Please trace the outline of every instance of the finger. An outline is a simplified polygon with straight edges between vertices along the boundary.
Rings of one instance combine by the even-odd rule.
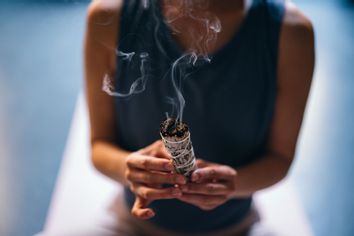
[[[192,174],[191,180],[198,183],[202,182],[206,180],[216,179],[217,180],[233,180],[236,176],[236,172],[233,168],[226,166],[207,166],[209,167],[202,168],[195,170]]]
[[[194,183],[188,183],[185,185],[183,185],[180,187],[183,193],[187,193],[191,194],[192,193],[196,194],[213,195],[227,195],[230,191],[228,187],[224,184],[220,183],[200,183],[202,184]]]
[[[128,180],[134,183],[155,184],[186,184],[186,178],[182,175],[174,173],[167,173],[149,172],[136,169],[128,172],[127,176],[126,176]]]
[[[161,147],[163,144],[164,143],[160,140],[158,140],[153,143],[149,145],[144,148],[141,149],[137,152],[142,153],[146,153],[150,152],[155,149]]]
[[[155,157],[143,155],[138,153],[134,154],[136,155],[132,155],[128,158],[127,159],[126,163],[129,168],[135,168],[147,170],[162,171],[172,171],[175,169],[171,160],[164,159],[160,159]]]
[[[135,184],[133,185],[132,186],[132,190],[138,195],[145,199],[147,199],[151,201],[159,199],[171,199],[176,198],[182,195],[182,191],[178,188],[172,187],[158,189],[160,188],[153,188],[143,185],[139,184]]]
[[[137,196],[135,200],[134,204],[131,211],[132,215],[140,219],[146,220],[153,217],[155,214],[155,212],[150,208],[146,208],[147,204],[147,201],[144,199],[138,196]]]
[[[178,198],[178,199],[182,201],[196,206],[202,209],[206,210],[214,208],[226,202],[227,199],[226,196],[211,196],[195,194],[183,194],[182,196]]]
[[[196,162],[198,167],[201,168],[202,168],[210,166],[219,166],[219,164],[207,161],[203,159],[197,159]]]
[[[165,159],[171,160],[172,157],[171,156],[166,149],[164,145],[162,145],[162,146],[155,149],[150,152],[149,155],[160,158]]]
[[[202,159],[197,159],[196,162],[198,168],[203,168],[208,166],[208,162]]]
[[[141,154],[143,154],[160,158],[169,159],[171,159],[171,156],[167,151],[165,147],[165,146],[161,140],[158,140],[149,146],[145,148],[140,150],[141,152]]]
[[[162,141],[161,140],[157,140],[159,141],[156,141],[152,144],[144,148],[139,150],[138,153],[146,155],[153,156],[161,158],[170,159],[171,157],[170,155],[165,148],[165,147]]]
[[[163,186],[163,184],[148,184],[147,186],[152,188],[161,189]]]

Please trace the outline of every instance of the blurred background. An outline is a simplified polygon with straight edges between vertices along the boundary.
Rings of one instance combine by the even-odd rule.
[[[82,60],[82,43],[86,8],[90,1],[50,0],[26,1],[0,0],[0,235],[8,236],[23,235],[32,235],[42,230],[46,217],[54,186],[64,150],[76,101],[83,85]],[[296,161],[291,170],[290,177],[294,182],[314,234],[321,236],[354,236],[354,52],[354,3],[350,0],[298,0],[294,1],[313,21],[316,33],[317,57],[315,76],[298,145]]]

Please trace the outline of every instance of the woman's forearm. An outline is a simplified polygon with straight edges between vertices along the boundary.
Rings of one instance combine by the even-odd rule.
[[[127,185],[127,180],[125,179],[126,161],[126,157],[131,153],[124,150],[109,142],[103,141],[95,141],[92,145],[92,161],[96,169],[100,171],[100,172],[114,180],[119,182],[123,184],[123,185]]]
[[[264,157],[252,163],[237,170],[236,187],[236,193],[235,197],[247,197],[251,196],[254,192],[268,187],[278,182],[285,177],[292,162],[286,159],[270,153]]]

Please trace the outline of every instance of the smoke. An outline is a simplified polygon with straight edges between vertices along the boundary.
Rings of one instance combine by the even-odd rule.
[[[149,6],[149,0],[142,0],[142,4],[143,8],[147,9]]]
[[[207,0],[165,0],[165,15],[166,21],[173,33],[177,35],[183,32],[191,37],[189,44],[185,50],[191,54],[196,54],[199,59],[203,59],[207,61],[211,60],[208,54],[210,50],[215,43],[217,38],[217,34],[221,32],[221,24],[219,19],[208,11],[209,1]],[[188,22],[188,27],[184,24]]]
[[[122,97],[128,97],[132,95],[141,93],[145,90],[146,86],[147,79],[146,66],[145,66],[149,56],[149,54],[145,52],[139,54],[140,60],[140,77],[139,77],[132,83],[130,87],[129,92],[125,93],[122,93],[115,90],[115,86],[113,85],[111,77],[107,74],[104,76],[103,81],[102,90],[111,96]],[[135,52],[126,53],[119,51],[117,51],[118,57],[122,60],[126,60],[130,63],[135,55]]]
[[[116,50],[116,54],[120,57],[122,57],[122,60],[128,60],[130,63],[132,59],[135,54],[135,52],[126,53],[121,51]]]
[[[199,64],[198,61],[206,62],[210,63],[212,59],[209,55],[209,52],[216,41],[218,33],[221,31],[221,24],[219,19],[208,11],[209,0],[163,0],[163,4],[164,18],[162,23],[156,11],[161,10],[154,5],[160,4],[160,0],[141,0],[141,5],[145,10],[151,7],[155,23],[154,34],[156,44],[161,53],[168,56],[161,43],[158,34],[161,24],[166,23],[173,34],[179,37],[183,33],[189,37],[188,41],[188,45],[180,45],[183,49],[184,53],[171,64],[169,69],[171,82],[174,90],[174,94],[169,95],[166,100],[172,106],[171,113],[166,113],[169,118],[173,114],[177,121],[182,122],[184,108],[186,104],[182,91],[183,81],[188,77],[187,68],[197,68]],[[143,92],[146,87],[147,77],[146,63],[150,58],[147,52],[139,53],[140,63],[140,76],[132,83],[128,92],[118,92],[113,83],[109,75],[105,75],[102,88],[106,93],[112,96],[122,97],[126,97]],[[137,57],[136,52],[123,52],[117,50],[118,60],[124,60],[130,63],[134,57]]]
[[[198,55],[194,52],[193,52],[188,53],[183,55],[175,61],[172,65],[171,77],[173,86],[174,89],[176,94],[175,99],[170,97],[169,96],[168,101],[172,106],[172,112],[176,111],[176,121],[178,121],[182,122],[183,116],[183,112],[185,105],[185,100],[182,93],[182,83],[184,79],[188,77],[189,73],[186,73],[186,70],[191,64],[193,67],[198,59]]]

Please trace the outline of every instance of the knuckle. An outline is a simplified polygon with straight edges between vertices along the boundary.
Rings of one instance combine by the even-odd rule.
[[[147,190],[144,191],[144,195],[145,197],[143,198],[148,199],[152,198],[153,195],[151,191]]]
[[[139,213],[138,208],[137,210],[134,206],[131,210],[131,214],[136,217],[139,217]]]
[[[147,169],[148,165],[148,160],[146,159],[142,159],[142,161],[141,162],[144,169]]]
[[[130,156],[128,156],[125,161],[126,166],[130,168],[132,165],[132,157]]]
[[[140,196],[144,198],[145,199],[149,198],[148,197],[148,191],[145,189],[144,189],[140,191]]]

